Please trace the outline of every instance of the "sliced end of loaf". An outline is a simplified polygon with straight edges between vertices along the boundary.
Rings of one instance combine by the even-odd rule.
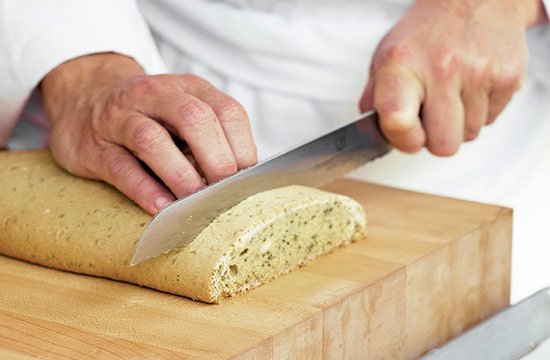
[[[238,293],[254,288],[272,279],[289,272],[318,257],[331,251],[335,248],[365,237],[366,222],[364,211],[361,205],[347,197],[300,186],[290,186],[259,194],[246,200],[250,205],[254,204],[258,212],[274,211],[269,219],[242,233],[222,257],[215,268],[212,277],[211,298],[216,302],[223,298],[231,297]]]

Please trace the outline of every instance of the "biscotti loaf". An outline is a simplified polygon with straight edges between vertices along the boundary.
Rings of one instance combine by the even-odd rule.
[[[0,253],[16,258],[54,268],[129,282],[211,303],[258,286],[342,245],[365,237],[365,215],[361,205],[347,197],[301,186],[290,186],[256,194],[221,214],[189,245],[131,267],[130,259],[150,216],[111,186],[101,182],[83,179],[70,175],[58,166],[47,151],[27,151],[23,152],[0,152]]]

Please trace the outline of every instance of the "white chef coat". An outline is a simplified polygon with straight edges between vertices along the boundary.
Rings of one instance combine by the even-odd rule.
[[[259,0],[158,0],[154,1],[108,0],[0,0],[0,129],[0,146],[8,141],[11,129],[27,103],[26,111],[10,141],[10,147],[29,146],[19,135],[31,136],[32,122],[48,130],[40,107],[27,100],[43,76],[60,63],[77,56],[104,51],[113,51],[134,57],[149,74],[167,72],[195,73],[205,78],[243,103],[249,113],[261,159],[308,138],[356,115],[358,98],[366,81],[369,61],[378,42],[403,13],[410,2],[405,0],[289,0],[281,1]],[[550,35],[547,27],[531,31],[529,38],[531,55],[529,73],[524,86],[494,126],[484,130],[477,141],[464,145],[456,156],[444,159],[433,157],[425,151],[413,156],[394,152],[354,173],[355,177],[399,187],[469,199],[503,204],[515,208],[513,287],[513,298],[518,299],[545,285],[550,285],[550,262],[546,261],[550,238],[545,222],[549,218],[550,181],[550,86]]]

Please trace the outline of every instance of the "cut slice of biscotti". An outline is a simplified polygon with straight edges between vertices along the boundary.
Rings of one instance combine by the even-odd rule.
[[[133,251],[150,216],[113,188],[103,183],[74,177],[57,166],[48,152],[42,151],[0,152],[0,253],[54,268],[125,281],[211,303],[253,288],[284,274],[340,246],[364,237],[366,222],[362,206],[348,197],[301,186],[290,186],[255,194],[221,214],[206,227],[190,245],[167,253],[134,266],[129,265]]]
[[[190,246],[190,252],[194,257],[177,258],[176,262],[185,261],[182,265],[192,272],[196,270],[196,279],[204,279],[207,286],[198,286],[196,294],[202,300],[215,301],[255,287],[273,278],[286,273],[317,257],[364,236],[365,226],[365,218],[362,206],[349,198],[315,189],[299,186],[288,186],[254,195],[218,216],[195,240]],[[211,257],[212,261],[208,267],[203,267],[204,259]]]

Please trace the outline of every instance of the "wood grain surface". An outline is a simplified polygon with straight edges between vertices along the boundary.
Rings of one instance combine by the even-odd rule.
[[[218,305],[209,305],[125,283],[59,271],[0,256],[0,358],[72,358],[77,359],[94,358],[181,358],[298,359],[341,358],[372,359],[415,358],[509,304],[512,213],[510,209],[397,190],[348,180],[340,180],[326,189],[353,197],[365,206],[369,222],[369,235],[367,239],[335,252],[265,286]]]

